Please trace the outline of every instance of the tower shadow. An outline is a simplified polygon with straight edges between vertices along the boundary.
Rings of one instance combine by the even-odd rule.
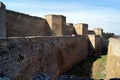
[[[64,72],[63,75],[74,75],[80,77],[92,79],[94,80],[92,76],[93,71],[92,73],[92,71],[94,62],[102,57],[100,56],[102,55],[98,55],[96,56],[91,56],[86,59],[86,60],[79,62],[71,68],[71,69]],[[101,79],[99,80],[103,80],[105,79]],[[100,65],[100,67],[101,67],[101,66]]]

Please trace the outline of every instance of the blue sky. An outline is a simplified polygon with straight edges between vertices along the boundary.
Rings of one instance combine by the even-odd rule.
[[[120,35],[120,0],[1,0],[6,6],[6,8],[12,10],[24,13],[31,14],[29,15],[44,17],[44,15],[51,14],[56,14],[63,15],[67,17],[67,22],[70,23],[75,23],[73,24],[80,23],[88,23],[89,25],[89,29],[92,29],[96,27],[100,27],[104,29],[104,32],[113,32],[118,35]]]

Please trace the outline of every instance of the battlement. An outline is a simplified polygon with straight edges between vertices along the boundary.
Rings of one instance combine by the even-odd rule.
[[[95,28],[93,29],[96,35],[100,35],[102,38],[103,33],[103,29],[101,28]]]
[[[46,19],[48,24],[52,31],[52,36],[61,36],[65,35],[65,29],[66,31],[65,27],[66,29],[66,17],[62,15],[55,15],[51,14],[49,15],[45,15],[45,19]]]
[[[0,1],[0,6],[3,8],[0,8],[0,14],[1,12],[0,20],[1,18],[0,27],[1,28],[0,35],[2,37],[17,37],[34,36],[65,36],[80,35],[84,35],[93,34],[102,36],[103,34],[103,29],[101,28],[96,28],[92,31],[88,30],[88,24],[82,23],[75,24],[71,23],[66,23],[66,17],[62,15],[59,15],[51,14],[43,16],[46,18],[43,18],[35,16],[30,16],[32,15],[22,13],[9,10],[6,9],[4,4],[1,2]]]
[[[74,26],[77,34],[80,35],[87,35],[88,33],[88,24],[82,23],[77,23],[79,24],[75,24]]]

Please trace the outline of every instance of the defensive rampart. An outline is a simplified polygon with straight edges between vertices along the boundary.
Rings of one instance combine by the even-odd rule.
[[[79,36],[75,37],[35,37],[17,38],[6,38],[0,39],[0,72],[4,73],[5,74],[13,80],[30,80],[32,76],[40,72],[44,72],[45,73],[53,79],[55,80],[58,76],[60,74],[64,71],[65,71],[71,68],[74,64],[87,58],[88,52],[88,42],[84,36]]]

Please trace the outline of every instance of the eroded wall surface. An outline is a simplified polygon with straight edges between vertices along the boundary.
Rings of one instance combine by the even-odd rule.
[[[36,17],[28,15],[21,13],[16,12],[8,10],[6,10],[6,33],[7,37],[15,36],[13,37],[17,36],[21,37],[26,36],[44,36],[49,34],[46,34],[48,31],[49,30],[46,25],[46,20],[42,18],[38,17]]]
[[[107,71],[107,79],[114,78],[120,78],[120,38],[110,38],[109,46],[108,49],[107,62],[107,69],[106,67]]]
[[[52,78],[52,80],[56,80],[59,74],[66,70],[70,68],[75,64],[80,61],[87,58],[88,52],[88,43],[85,37],[83,36],[78,36],[76,37],[38,37],[14,38],[10,38],[0,39],[0,73],[4,73],[5,74],[13,80],[30,80],[32,76],[40,72],[42,72],[46,74]]]
[[[47,20],[47,24],[48,22],[50,29],[51,27],[51,32],[52,36],[61,36],[66,35],[66,17],[62,15],[55,15],[51,14],[49,15],[45,15],[45,19]]]

